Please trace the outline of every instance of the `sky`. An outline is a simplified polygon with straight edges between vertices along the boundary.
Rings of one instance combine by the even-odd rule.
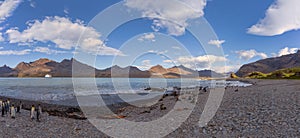
[[[48,58],[59,62],[74,57],[83,62],[97,68],[102,69],[115,65],[124,67],[130,65],[137,66],[144,71],[158,64],[168,67],[182,65],[196,70],[211,69],[221,73],[235,71],[244,64],[267,58],[280,56],[297,52],[300,47],[300,13],[300,0],[225,0],[127,0],[123,1],[117,0],[91,0],[87,1],[79,0],[70,1],[66,0],[1,0],[0,5],[0,66],[5,65],[12,67],[23,61],[28,62],[34,61],[40,58]]]

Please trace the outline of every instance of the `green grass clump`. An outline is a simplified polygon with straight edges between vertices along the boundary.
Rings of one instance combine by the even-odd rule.
[[[261,72],[253,72],[249,74],[248,75],[246,78],[257,79],[262,79],[268,76],[266,75],[268,74],[265,74]]]
[[[296,67],[294,68],[290,68],[278,70],[267,74],[260,72],[253,72],[249,74],[248,74],[246,78],[257,79],[300,79],[300,67]]]

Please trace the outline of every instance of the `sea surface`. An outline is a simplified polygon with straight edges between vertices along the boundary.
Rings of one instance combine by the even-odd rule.
[[[248,86],[251,84],[248,84],[236,81],[230,81],[226,82],[221,80],[215,81],[209,81],[194,79],[171,79],[149,78],[72,78],[7,78],[0,78],[0,95],[9,97],[29,100],[48,101],[60,101],[74,98],[76,94],[76,96],[86,95],[105,94],[110,94],[129,93],[127,94],[138,93],[142,94],[145,93],[163,93],[163,89],[171,89],[175,86],[180,87],[184,87],[207,86],[212,88],[215,87],[236,86]],[[80,91],[75,93],[74,90],[75,85],[80,87],[84,86]],[[143,90],[148,87],[155,88],[151,91]],[[95,86],[94,91],[91,87],[92,87]]]

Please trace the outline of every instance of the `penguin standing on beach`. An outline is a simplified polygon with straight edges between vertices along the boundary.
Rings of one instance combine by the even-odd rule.
[[[15,119],[15,117],[16,113],[15,108],[13,104],[12,105],[10,108],[10,112],[11,118]]]
[[[22,108],[22,101],[20,101],[19,105],[17,107],[17,113],[22,113],[20,111]]]
[[[5,112],[4,105],[3,103],[2,105],[1,112],[1,116],[4,117]]]
[[[5,114],[7,114],[9,109],[8,110],[9,107],[7,101],[4,102],[4,109],[5,107],[4,111],[5,109]]]
[[[2,109],[2,105],[3,101],[1,99],[0,101],[0,111]]]
[[[11,107],[10,103],[10,99],[8,99],[7,102],[7,108],[9,113],[11,113],[10,108]]]
[[[1,99],[0,101],[0,106],[2,109],[2,105],[3,101]],[[0,110],[1,110],[1,109],[0,108]]]
[[[41,105],[39,103],[38,108],[36,111],[37,117],[37,121],[40,122],[40,118],[42,111]]]
[[[34,105],[32,105],[30,113],[30,117],[32,121],[34,119],[35,109]]]

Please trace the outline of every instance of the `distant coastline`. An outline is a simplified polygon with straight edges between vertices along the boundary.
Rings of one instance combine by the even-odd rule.
[[[221,74],[210,70],[202,70],[198,71],[185,67],[182,65],[169,68],[165,68],[160,65],[153,66],[148,70],[143,71],[136,67],[132,66],[125,67],[123,68],[117,65],[101,70],[95,68],[80,62],[74,59],[69,59],[71,60],[66,59],[60,62],[58,62],[44,58],[29,63],[21,62],[14,68],[5,65],[0,68],[0,77],[16,77],[21,78],[38,77],[40,78],[49,75],[52,77],[85,77],[108,78],[215,78],[224,78],[225,74]],[[76,70],[73,70],[74,66]]]

